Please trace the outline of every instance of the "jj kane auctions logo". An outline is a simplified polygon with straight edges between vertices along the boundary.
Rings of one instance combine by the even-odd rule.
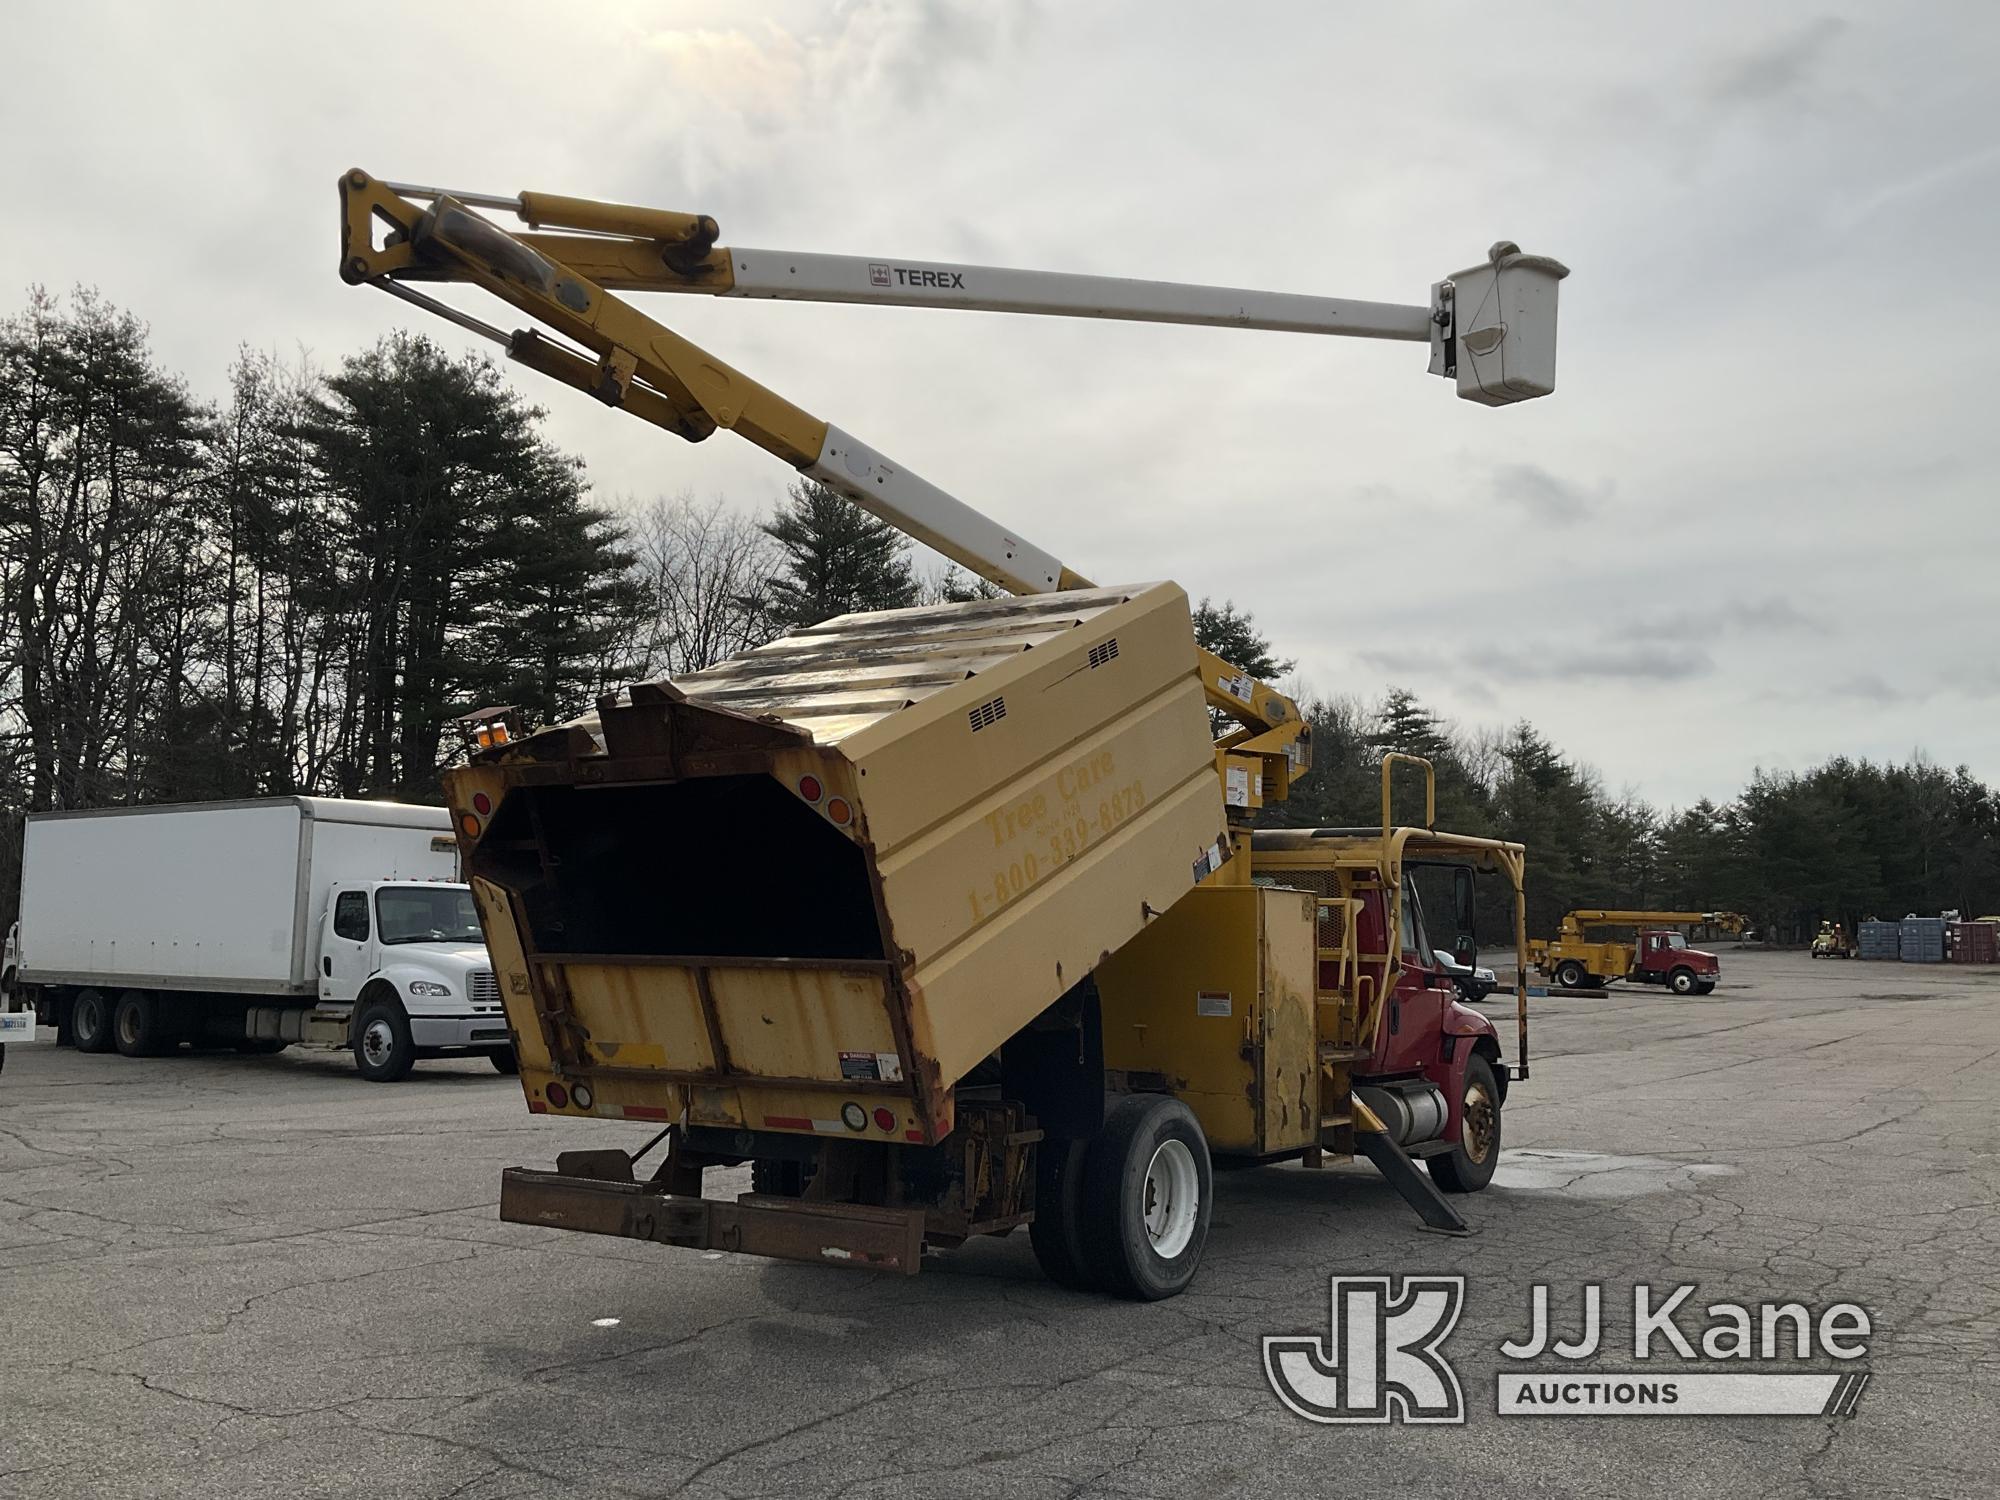
[[[1872,1322],[1865,1308],[1837,1302],[1815,1314],[1801,1303],[1711,1304],[1699,1329],[1678,1320],[1696,1288],[1682,1284],[1663,1297],[1643,1283],[1632,1288],[1632,1359],[1669,1361],[1633,1370],[1552,1368],[1499,1370],[1495,1410],[1500,1415],[1783,1415],[1844,1416],[1852,1413],[1870,1376],[1850,1363],[1865,1358]],[[1384,1276],[1330,1277],[1330,1336],[1269,1335],[1263,1339],[1263,1368],[1273,1391],[1287,1408],[1312,1423],[1464,1423],[1467,1413],[1458,1375],[1442,1350],[1464,1311],[1464,1276],[1408,1276],[1397,1286]],[[1531,1288],[1529,1332],[1498,1346],[1506,1360],[1577,1362],[1595,1357],[1603,1346],[1602,1287],[1592,1283],[1581,1290],[1581,1325],[1572,1339],[1556,1336],[1547,1286]],[[1671,1361],[1807,1361],[1823,1358],[1850,1364],[1848,1369],[1687,1370],[1675,1368]]]

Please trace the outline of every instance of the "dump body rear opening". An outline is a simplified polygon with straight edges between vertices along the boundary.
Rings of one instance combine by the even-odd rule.
[[[541,954],[692,955],[739,958],[880,959],[885,951],[864,851],[779,782],[765,775],[734,775],[672,783],[599,788],[529,787],[509,798],[471,863],[473,871],[516,893],[525,912],[533,948]]]

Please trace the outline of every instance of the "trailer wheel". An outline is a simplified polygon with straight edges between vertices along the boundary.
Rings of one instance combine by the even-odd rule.
[[[112,1007],[101,992],[93,988],[77,990],[71,1005],[71,1030],[74,1046],[79,1052],[100,1053],[111,1050],[113,1043]]]
[[[129,990],[121,995],[113,1012],[112,1031],[114,1044],[119,1053],[127,1057],[151,1056],[162,1049],[163,1030],[155,997],[143,991]]]
[[[1095,1290],[1082,1240],[1082,1194],[1089,1141],[1048,1137],[1037,1146],[1036,1165],[1035,1215],[1029,1226],[1030,1243],[1037,1261],[1049,1281],[1073,1290]]]
[[[1558,965],[1555,977],[1557,986],[1566,989],[1581,989],[1589,987],[1589,975],[1580,963],[1574,960],[1568,960]]]
[[[503,1075],[512,1076],[517,1075],[519,1071],[518,1055],[512,1045],[502,1048],[496,1049],[488,1054],[488,1058],[495,1071]]]
[[[399,1002],[392,999],[380,999],[368,1005],[357,1019],[353,1047],[357,1069],[366,1080],[377,1082],[396,1082],[409,1074],[416,1058],[407,1017]]]
[[[1684,967],[1675,967],[1669,977],[1668,984],[1673,993],[1680,996],[1686,996],[1697,992],[1698,981],[1694,971]]]
[[[1442,1191],[1454,1193],[1474,1192],[1486,1187],[1493,1176],[1501,1146],[1501,1095],[1491,1063],[1484,1055],[1475,1054],[1467,1061],[1460,1104],[1460,1138],[1450,1152],[1431,1157],[1425,1162],[1432,1177]]]
[[[1210,1223],[1212,1204],[1212,1167],[1205,1138],[1191,1110],[1183,1102],[1165,1095],[1130,1095],[1112,1107],[1085,1157],[1079,1234],[1093,1286],[1135,1300],[1160,1300],[1185,1290],[1197,1270]]]

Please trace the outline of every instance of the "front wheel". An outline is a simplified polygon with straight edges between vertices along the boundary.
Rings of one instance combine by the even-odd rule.
[[[1080,1241],[1094,1285],[1134,1300],[1160,1300],[1182,1292],[1195,1276],[1206,1239],[1212,1210],[1212,1168],[1206,1140],[1192,1112],[1183,1102],[1165,1095],[1131,1095],[1113,1106],[1087,1152],[1082,1189]]]
[[[506,1076],[518,1075],[519,1066],[517,1053],[512,1045],[494,1050],[488,1054],[489,1060],[496,1072]]]
[[[70,1026],[73,1044],[78,1052],[101,1053],[111,1050],[114,1044],[111,1004],[99,989],[88,988],[77,991],[72,1000]]]
[[[1671,971],[1668,982],[1671,992],[1680,996],[1686,996],[1697,992],[1698,980],[1693,971],[1682,966]]]
[[[1694,992],[1698,995],[1706,995],[1712,993],[1716,987],[1716,981],[1703,981],[1696,984]]]
[[[1483,1189],[1492,1179],[1501,1147],[1501,1099],[1493,1067],[1485,1056],[1475,1053],[1468,1061],[1461,1087],[1459,1139],[1450,1152],[1429,1157],[1426,1164],[1434,1181],[1444,1192],[1465,1193]]]
[[[365,1008],[357,1022],[353,1045],[357,1069],[366,1080],[391,1083],[407,1076],[416,1060],[407,1017],[400,1004],[393,1000],[378,1000]]]

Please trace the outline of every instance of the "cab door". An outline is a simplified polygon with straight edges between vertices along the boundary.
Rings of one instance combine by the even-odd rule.
[[[1389,1073],[1417,1070],[1436,1060],[1444,1012],[1456,992],[1450,978],[1442,971],[1428,937],[1421,902],[1408,874],[1403,875],[1399,939],[1401,968],[1383,1024],[1378,1070]]]
[[[319,999],[323,1005],[352,1005],[373,969],[372,915],[368,889],[331,889],[323,926],[320,954]]]

